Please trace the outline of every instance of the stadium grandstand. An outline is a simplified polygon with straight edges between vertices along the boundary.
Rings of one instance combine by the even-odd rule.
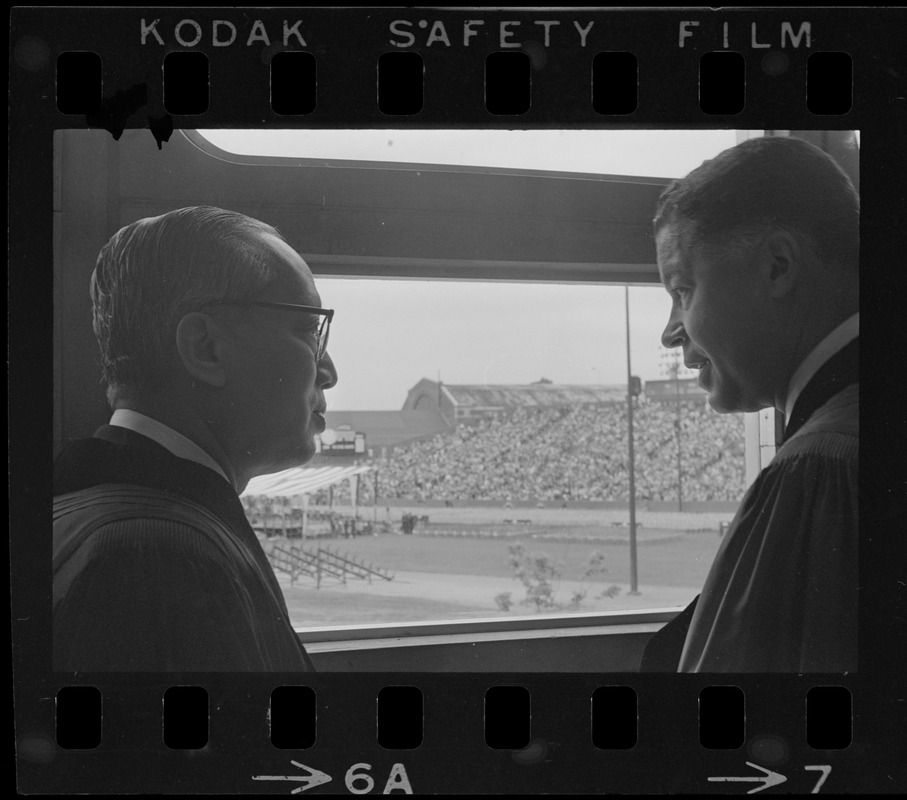
[[[326,412],[327,426],[313,469],[342,460],[372,468],[378,474],[359,483],[358,505],[377,503],[399,501],[559,503],[626,500],[628,496],[628,428],[625,386],[559,385],[546,381],[524,385],[449,385],[423,378],[409,392],[402,411],[366,412]],[[651,381],[635,400],[634,425],[636,495],[639,500],[667,501],[676,499],[680,481],[685,501],[737,501],[744,492],[743,415],[718,415],[705,404],[705,393],[692,381]],[[331,491],[334,502],[351,503],[346,483]],[[357,453],[350,443],[356,435],[362,443]],[[325,502],[328,494],[323,490],[312,502]]]

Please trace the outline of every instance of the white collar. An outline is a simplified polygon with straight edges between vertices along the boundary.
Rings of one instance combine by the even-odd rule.
[[[859,313],[855,313],[827,335],[810,353],[793,374],[788,386],[787,396],[784,408],[785,422],[789,422],[795,403],[811,379],[826,362],[859,335]]]
[[[177,457],[192,461],[212,469],[232,485],[220,465],[203,449],[186,437],[165,424],[132,409],[116,409],[108,423],[113,426],[122,427],[143,435],[159,444]]]

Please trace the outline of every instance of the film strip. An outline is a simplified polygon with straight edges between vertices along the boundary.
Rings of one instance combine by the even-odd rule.
[[[902,399],[889,386],[900,369],[892,344],[904,281],[895,246],[905,218],[905,13],[903,9],[651,9],[96,9],[19,8],[12,11],[10,166],[10,480],[13,646],[18,790],[24,793],[552,793],[892,793],[907,790],[905,748],[903,570],[893,551],[903,532],[904,482],[891,445],[903,424]],[[886,467],[861,489],[859,670],[846,674],[658,674],[566,664],[540,672],[531,661],[555,662],[522,639],[512,646],[526,669],[485,669],[481,651],[426,668],[418,648],[404,649],[379,672],[357,664],[355,647],[315,673],[61,673],[51,669],[49,471],[46,454],[55,448],[41,398],[61,398],[59,355],[51,335],[59,319],[36,325],[63,287],[47,265],[60,265],[66,233],[60,226],[62,131],[95,131],[125,149],[136,132],[146,137],[148,151],[167,152],[181,130],[214,129],[718,129],[861,131],[862,304],[874,312],[865,320],[863,459]],[[123,176],[113,169],[84,185],[85,209],[114,193]],[[195,186],[199,203],[216,202],[221,186]],[[107,206],[106,237],[116,230],[122,209]],[[88,211],[69,224],[91,224]]]

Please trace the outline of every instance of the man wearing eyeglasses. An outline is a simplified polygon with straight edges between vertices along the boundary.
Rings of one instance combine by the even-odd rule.
[[[324,430],[325,393],[338,378],[326,348],[333,311],[323,308],[309,268],[273,227],[243,215],[210,207],[191,207],[135,222],[118,231],[101,251],[91,282],[94,322],[113,417],[89,439],[72,442],[56,461],[54,479],[54,668],[63,671],[304,671],[313,667],[292,629],[282,592],[237,497],[251,478],[300,465],[315,455],[314,436]]]

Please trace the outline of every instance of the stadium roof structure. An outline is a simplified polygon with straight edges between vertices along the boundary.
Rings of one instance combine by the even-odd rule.
[[[404,407],[420,409],[432,405],[446,406],[460,409],[471,408],[476,409],[571,406],[622,401],[626,399],[626,385],[560,384],[547,382],[499,385],[485,384],[440,384],[429,379],[423,379],[410,390]]]
[[[328,486],[338,483],[360,474],[370,471],[373,467],[365,466],[333,466],[310,468],[302,467],[285,470],[281,472],[256,477],[251,480],[241,496],[291,497],[310,494]]]

